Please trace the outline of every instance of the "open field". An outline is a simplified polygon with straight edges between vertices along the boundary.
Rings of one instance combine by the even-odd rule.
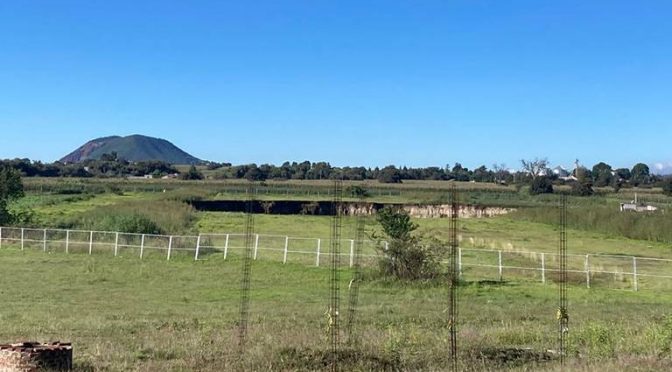
[[[328,349],[326,330],[329,295],[329,269],[290,259],[285,265],[268,255],[253,263],[250,344],[242,359],[236,341],[241,263],[235,249],[225,261],[221,255],[208,255],[196,262],[191,254],[176,255],[167,263],[162,252],[143,260],[133,255],[44,253],[37,249],[21,250],[5,241],[0,252],[0,270],[10,284],[1,289],[0,339],[10,341],[30,339],[74,341],[77,369],[110,371],[141,370],[318,370],[326,368],[323,362]],[[545,282],[509,272],[498,282],[496,268],[465,268],[460,294],[460,370],[561,370],[553,351],[557,346],[557,290],[552,272]],[[197,212],[182,202],[192,199],[243,198],[244,183],[225,182],[199,183],[124,181],[117,180],[60,182],[39,181],[29,186],[28,196],[11,207],[32,213],[32,226],[83,229],[112,229],[116,220],[107,217],[141,213],[149,218],[162,233],[180,235],[244,232],[244,213]],[[595,275],[593,287],[587,290],[583,273],[570,276],[569,307],[570,321],[568,369],[575,370],[667,370],[672,368],[672,300],[669,280],[647,279],[636,293],[627,274],[616,280]],[[346,370],[448,370],[447,288],[437,283],[412,284],[380,279],[369,266],[361,287],[359,316],[356,328],[361,345],[342,359]],[[460,220],[460,245],[464,248],[524,253],[506,256],[509,264],[539,266],[539,253],[556,253],[559,236],[552,207],[558,202],[554,196],[533,197],[509,187],[484,190],[470,184],[460,184],[465,202],[480,205],[511,205],[520,212],[494,218]],[[672,248],[664,233],[647,229],[657,239],[632,239],[602,231],[601,225],[575,226],[568,231],[568,254],[619,255],[672,259]],[[255,233],[328,240],[330,233],[330,216],[289,215],[255,215]],[[406,183],[368,200],[405,203],[446,202],[447,183]],[[259,199],[329,200],[329,181],[290,183],[295,189],[267,187]],[[630,198],[630,190],[616,194],[605,193],[589,198],[569,198],[577,222],[594,211],[612,211],[623,198]],[[448,235],[447,219],[414,219],[420,235],[446,242]],[[465,262],[487,262],[496,266],[496,255],[471,251],[464,255]],[[654,190],[640,190],[637,194],[666,208],[670,201]],[[344,217],[342,233],[345,240],[355,237],[355,218]],[[345,267],[341,273],[342,305],[347,303],[347,289],[352,273]],[[667,214],[636,217],[654,226],[665,226]],[[368,217],[367,236],[381,234],[374,217]],[[599,263],[596,257],[591,264],[607,270],[616,263]]]
[[[235,341],[240,273],[240,260],[164,261],[75,255],[49,255],[5,249],[0,252],[0,270],[11,284],[3,287],[0,339],[73,340],[75,347],[75,361],[79,370],[195,370],[218,371],[238,368],[239,356]],[[558,370],[557,361],[543,361],[543,352],[556,346],[555,286],[517,283],[493,284],[473,282],[465,284],[460,291],[460,335],[461,367],[465,370],[519,369]],[[671,369],[672,317],[669,311],[672,298],[664,294],[648,292],[619,292],[571,287],[570,292],[570,366],[575,370]],[[280,369],[307,370],[321,368],[318,356],[327,349],[324,314],[328,303],[328,269],[256,261],[253,268],[250,346],[242,363],[250,370]],[[444,287],[429,284],[404,285],[371,279],[363,282],[360,293],[360,310],[356,329],[361,341],[362,358],[347,366],[349,370],[389,369],[418,370],[443,370],[447,363],[446,293]],[[516,357],[498,349],[533,348],[529,355]],[[343,297],[347,294],[348,271],[342,271]]]
[[[464,219],[459,223],[464,246],[498,249],[502,248],[517,249],[541,252],[555,252],[557,235],[556,227],[550,224],[531,222],[507,216],[484,219]],[[20,202],[33,208],[36,226],[53,227],[59,225],[54,221],[61,221],[96,210],[112,210],[120,205],[132,206],[136,209],[146,209],[162,200],[163,194],[129,193],[124,195],[104,194],[85,197],[65,198],[59,195],[45,196],[29,196]],[[569,231],[569,253],[627,254],[663,258],[672,258],[672,250],[668,243],[633,239],[626,239],[598,232],[573,229]],[[257,231],[264,234],[277,234],[297,237],[326,238],[329,234],[329,216],[288,216],[260,214],[256,216]],[[203,212],[193,212],[193,227],[189,230],[196,233],[238,233],[244,230],[244,215],[239,213]],[[420,233],[446,240],[448,231],[445,219],[416,219]],[[354,236],[354,219],[344,218],[343,236]],[[367,218],[367,230],[370,234],[377,231],[375,218]],[[179,234],[183,232],[171,230],[167,233]]]
[[[65,179],[36,177],[24,179],[26,191],[30,194],[42,195],[49,194],[99,194],[103,193],[146,194],[171,194],[174,198],[225,199],[244,199],[246,190],[251,187],[255,190],[255,197],[261,200],[331,200],[332,180],[305,180],[269,181],[254,184],[243,180],[193,181],[142,179],[102,179],[80,178]],[[373,181],[344,181],[344,187],[357,186],[365,188],[369,194],[367,201],[386,203],[439,203],[448,201],[448,193],[454,184],[460,192],[463,203],[491,206],[524,207],[531,206],[544,206],[553,196],[530,196],[525,188],[519,189],[515,186],[504,186],[495,184],[445,181],[417,181],[409,180],[399,184],[383,184]],[[641,201],[668,207],[672,205],[672,198],[664,196],[659,188],[635,188],[623,189],[616,193],[610,188],[596,189],[597,195],[591,198],[570,198],[570,203],[589,203],[599,205],[616,205],[620,202],[633,200],[636,193]],[[555,189],[560,192],[568,192],[570,188],[566,186],[559,186]],[[345,200],[357,200],[346,195]],[[154,197],[172,197],[167,195]]]

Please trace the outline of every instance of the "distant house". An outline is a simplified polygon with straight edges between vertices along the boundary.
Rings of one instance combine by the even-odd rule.
[[[557,176],[559,180],[568,181],[576,181],[577,179],[572,173],[561,166],[558,166],[552,169],[552,171],[553,175]]]
[[[570,172],[565,169],[561,166],[558,166],[554,168],[553,167],[552,172],[553,174],[559,177],[568,177],[570,174]]]

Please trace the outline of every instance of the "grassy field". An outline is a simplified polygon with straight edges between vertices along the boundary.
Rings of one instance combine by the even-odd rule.
[[[27,193],[42,196],[46,194],[80,193],[87,194],[118,193],[170,194],[185,199],[193,198],[206,199],[244,199],[246,190],[250,187],[255,190],[255,197],[262,200],[330,200],[334,182],[330,180],[307,180],[269,181],[253,184],[243,180],[199,181],[116,179],[91,179],[25,178],[24,182]],[[545,206],[554,196],[530,196],[525,187],[507,186],[485,183],[455,182],[449,181],[414,181],[410,180],[400,184],[383,184],[373,181],[344,181],[344,187],[357,186],[367,189],[370,194],[366,201],[386,203],[437,203],[448,202],[448,193],[454,184],[460,192],[463,203],[491,206],[522,207],[535,206]],[[592,198],[571,198],[575,203],[605,205],[633,200],[636,193],[641,201],[648,202],[667,207],[672,206],[672,198],[664,196],[659,188],[637,188],[623,189],[615,194],[611,188],[597,189],[597,196]],[[558,192],[569,192],[569,186],[556,186]],[[165,195],[156,197],[171,197]]]
[[[171,228],[179,223],[169,223],[166,233],[179,234],[183,233],[236,232],[243,231],[244,215],[235,213],[205,212],[195,212],[165,204],[185,196],[178,192],[156,193],[143,193],[64,195],[30,195],[20,200],[13,208],[30,208],[34,216],[33,225],[40,227],[54,227],[64,221],[68,222],[95,212],[110,213],[116,210],[145,210],[158,218],[167,214],[188,213],[193,215],[184,217],[190,225]],[[550,216],[545,218],[544,223],[531,222],[532,218],[525,214],[522,219],[515,215],[488,219],[463,219],[460,223],[465,246],[488,248],[511,248],[550,253],[556,249],[556,228],[551,222],[555,221],[554,211]],[[668,243],[637,239],[624,239],[618,236],[597,231],[575,229],[570,231],[569,252],[582,253],[629,254],[662,258],[672,258],[672,252]],[[256,220],[257,229],[260,233],[319,238],[329,237],[329,217],[305,216],[257,215]],[[447,240],[447,219],[415,219],[420,226],[419,233]],[[602,208],[605,202],[600,198],[576,200],[572,208],[576,214],[587,214],[598,205]],[[344,236],[354,236],[354,220],[345,217]],[[369,218],[367,224],[369,232],[376,230],[375,218]],[[151,210],[155,205],[163,205],[167,209]],[[643,215],[642,219],[652,219]],[[667,221],[668,217],[660,216]],[[551,198],[547,203],[553,203]]]
[[[1,289],[0,339],[4,341],[35,340],[73,340],[77,371],[120,371],[323,370],[328,348],[326,333],[329,296],[329,271],[310,262],[281,264],[276,257],[262,254],[253,266],[250,341],[244,357],[239,353],[236,336],[241,265],[234,250],[227,261],[220,255],[206,255],[199,261],[176,255],[169,263],[159,254],[144,260],[128,255],[41,253],[38,248],[21,251],[4,243],[0,255],[0,270],[8,284]],[[506,272],[502,282],[496,280],[496,271],[466,270],[460,292],[460,369],[478,371],[505,370],[561,370],[553,351],[557,346],[557,289],[550,273],[545,283]],[[569,352],[568,370],[672,370],[672,296],[668,295],[672,283],[648,279],[636,293],[627,278],[615,280],[595,276],[592,289],[585,288],[583,273],[571,277]],[[29,195],[11,207],[31,212],[33,226],[105,229],[106,216],[144,213],[164,232],[170,234],[243,233],[245,216],[239,213],[196,212],[182,202],[191,199],[242,198],[243,182],[188,183],[105,180],[65,182],[38,180],[29,186]],[[361,288],[356,331],[357,347],[350,345],[342,356],[343,370],[448,370],[447,287],[434,283],[411,284],[382,280],[368,270]],[[463,200],[471,204],[516,206],[520,212],[489,219],[461,219],[460,226],[461,247],[508,251],[555,253],[559,235],[551,207],[558,203],[555,196],[532,197],[511,187],[460,184]],[[663,239],[630,239],[597,223],[586,226],[575,226],[568,231],[568,251],[573,254],[611,254],[672,259],[671,244]],[[256,233],[327,239],[330,234],[330,216],[283,216],[258,214],[255,218]],[[447,183],[410,182],[385,188],[371,200],[389,202],[446,202]],[[329,199],[329,181],[301,183],[293,182],[271,186],[259,198],[316,200]],[[590,198],[569,198],[576,221],[600,210],[595,220],[613,218],[606,211],[616,209],[619,201],[634,196],[632,189],[618,194],[603,193]],[[447,219],[414,219],[420,235],[447,241]],[[670,202],[655,190],[640,190],[638,196],[664,207]],[[537,256],[518,255],[507,258],[513,265],[539,265]],[[351,271],[344,269],[341,274],[342,304],[346,304]],[[355,237],[355,219],[343,218],[343,238]],[[374,217],[367,218],[367,235],[379,233]],[[658,226],[665,213],[646,220],[648,226]],[[464,259],[493,260],[470,253]],[[649,233],[666,236],[650,228]]]
[[[248,370],[312,370],[324,368],[321,363],[327,349],[326,329],[329,288],[327,269],[256,261],[253,267],[249,348],[242,359],[236,344],[236,327],[239,296],[240,262],[235,257],[229,260],[187,261],[138,260],[134,258],[53,254],[3,249],[0,253],[0,270],[8,283],[2,290],[0,340],[69,340],[74,343],[76,370],[142,371],[189,370],[218,371],[244,368]],[[545,351],[556,348],[555,311],[556,288],[552,285],[466,282],[460,290],[460,362],[462,370],[560,370],[557,361]],[[634,293],[572,287],[570,291],[570,367],[574,370],[662,370],[671,368],[672,326],[671,297],[666,294],[647,292]],[[345,370],[445,370],[448,356],[446,313],[447,297],[445,287],[428,284],[403,285],[369,278],[362,284],[355,337],[359,342],[357,358],[343,355]],[[343,304],[347,303],[348,271],[342,271]],[[513,349],[532,348],[523,354]]]

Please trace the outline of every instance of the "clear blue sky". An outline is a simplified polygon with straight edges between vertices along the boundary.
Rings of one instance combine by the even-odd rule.
[[[548,157],[552,164],[571,165],[576,157],[589,166],[603,160],[615,166],[630,166],[637,162],[672,162],[672,42],[671,1],[539,1],[420,0],[408,1],[249,1],[5,0],[0,3],[0,158],[26,157],[46,161],[56,160],[91,138],[109,135],[143,134],[165,138],[198,157],[214,161],[276,163],[286,160],[324,160],[336,165],[375,165],[441,166],[458,161],[470,167],[500,163],[518,167],[520,158]]]

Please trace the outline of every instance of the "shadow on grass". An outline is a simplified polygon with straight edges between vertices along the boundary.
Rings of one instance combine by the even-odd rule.
[[[331,350],[309,349],[286,348],[279,351],[276,359],[272,368],[274,370],[327,370],[331,369],[334,359]],[[339,370],[348,371],[358,370],[367,371],[401,371],[402,367],[399,358],[394,356],[380,355],[375,355],[352,349],[339,350],[336,360]]]
[[[475,359],[480,361],[486,365],[499,368],[504,367],[516,367],[536,365],[553,361],[558,357],[554,354],[547,351],[542,352],[531,349],[511,348],[484,348],[471,350],[469,352],[470,359]]]

